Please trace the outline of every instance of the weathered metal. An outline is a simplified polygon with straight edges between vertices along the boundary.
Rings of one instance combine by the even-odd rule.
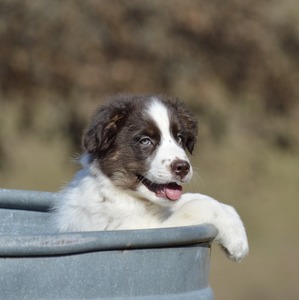
[[[71,233],[57,233],[51,226],[50,220],[51,212],[50,208],[55,198],[60,196],[55,193],[1,189],[0,194],[0,285],[1,299],[140,299],[148,300],[213,299],[213,293],[208,282],[210,262],[210,246],[217,233],[216,229],[211,225],[207,225],[160,229]]]

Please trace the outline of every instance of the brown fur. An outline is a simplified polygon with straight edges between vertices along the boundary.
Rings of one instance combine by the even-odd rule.
[[[138,183],[137,174],[146,172],[149,167],[149,162],[148,158],[155,155],[155,151],[160,141],[160,133],[158,128],[154,122],[146,116],[145,111],[147,106],[152,100],[152,96],[140,96],[121,95],[109,99],[108,103],[99,108],[93,116],[89,127],[85,132],[83,138],[83,145],[86,151],[91,154],[98,163],[101,169],[108,177],[112,179],[115,185],[127,188],[134,190]],[[168,108],[171,122],[171,131],[174,137],[180,134],[182,141],[179,141],[185,149],[192,153],[196,139],[197,129],[197,121],[184,107],[178,100],[174,101],[168,98],[160,96],[154,96]],[[148,136],[154,141],[153,145],[143,145],[140,141],[143,136]]]

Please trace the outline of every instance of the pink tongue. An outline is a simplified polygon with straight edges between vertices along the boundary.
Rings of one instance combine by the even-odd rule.
[[[157,191],[156,194],[157,196],[162,197],[166,197],[170,200],[177,200],[181,197],[182,193],[182,187],[178,185],[174,186],[167,186],[162,189]]]

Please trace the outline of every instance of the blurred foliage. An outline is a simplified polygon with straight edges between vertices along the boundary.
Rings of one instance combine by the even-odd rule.
[[[162,93],[182,99],[200,120],[199,146],[192,158],[195,172],[194,180],[186,189],[204,192],[236,207],[244,220],[248,231],[251,250],[249,257],[239,266],[228,265],[222,254],[213,253],[211,281],[217,299],[298,299],[297,266],[299,242],[296,238],[298,225],[299,132],[298,128],[299,112],[299,0],[229,0],[225,1],[215,0],[66,0],[62,1],[40,0],[0,0],[0,183],[1,187],[43,190],[56,190],[71,177],[74,171],[72,163],[66,159],[81,151],[80,144],[81,132],[92,110],[108,95],[122,92],[133,93]]]
[[[23,130],[32,129],[32,115],[38,102],[51,96],[52,102],[57,108],[56,114],[64,113],[56,127],[72,145],[78,147],[78,132],[84,124],[80,106],[74,104],[89,99],[100,99],[105,95],[119,92],[142,93],[164,93],[181,98],[205,119],[209,126],[212,136],[217,140],[229,125],[229,117],[223,106],[245,104],[253,108],[251,112],[272,122],[271,128],[264,122],[258,122],[258,129],[255,118],[250,126],[255,133],[267,138],[281,148],[290,148],[299,143],[297,131],[286,126],[282,129],[277,120],[287,117],[294,120],[298,117],[299,73],[299,36],[298,5],[296,1],[258,0],[198,1],[194,0],[138,1],[79,1],[0,0],[0,102],[20,99],[23,113],[19,121]]]

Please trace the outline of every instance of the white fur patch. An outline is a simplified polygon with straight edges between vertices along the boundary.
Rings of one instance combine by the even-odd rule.
[[[120,188],[116,186],[108,175],[105,175],[99,164],[89,154],[85,154],[81,160],[83,167],[76,175],[66,189],[61,192],[61,197],[54,207],[53,218],[53,225],[60,231],[87,231],[110,230],[138,229],[171,227],[211,223],[218,229],[217,241],[222,245],[233,260],[241,260],[248,252],[248,244],[245,230],[240,218],[234,209],[211,198],[200,194],[184,194],[174,202],[157,196],[141,182],[134,191],[127,188]],[[151,182],[163,184],[174,181],[171,165],[174,160],[182,160],[189,161],[184,150],[176,141],[171,132],[171,119],[168,112],[167,105],[160,102],[158,98],[153,98],[145,112],[156,124],[160,131],[161,139],[154,157],[151,162],[147,177]],[[189,172],[181,181],[188,181],[192,175],[192,168]]]
[[[151,119],[155,122],[161,133],[161,141],[155,156],[151,163],[151,166],[146,176],[148,179],[156,183],[165,183],[173,181],[176,181],[171,171],[171,164],[176,160],[182,160],[186,161],[190,163],[188,158],[184,150],[175,140],[172,135],[170,131],[170,123],[169,114],[166,106],[155,98],[152,98],[152,102],[148,108],[147,112]],[[190,180],[192,176],[192,167],[190,167],[190,171],[184,179],[184,183]]]

